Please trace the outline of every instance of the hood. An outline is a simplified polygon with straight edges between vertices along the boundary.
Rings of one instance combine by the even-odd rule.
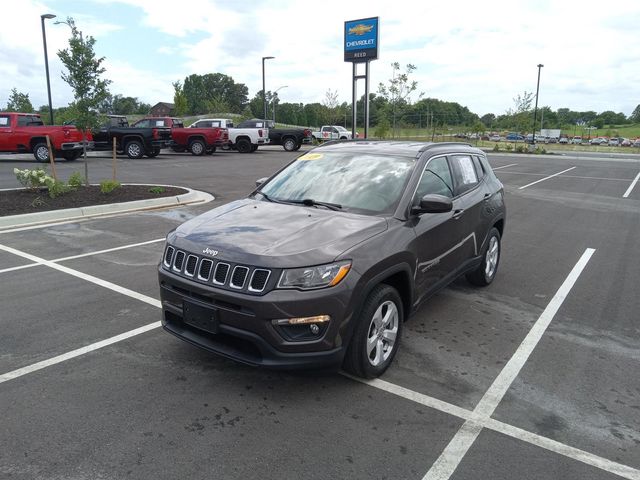
[[[209,211],[184,223],[168,236],[168,241],[175,246],[200,255],[207,249],[218,252],[215,258],[228,261],[273,268],[286,268],[307,266],[331,262],[343,252],[357,244],[386,230],[388,225],[384,218],[354,214],[311,207],[275,203],[247,199],[231,203]]]

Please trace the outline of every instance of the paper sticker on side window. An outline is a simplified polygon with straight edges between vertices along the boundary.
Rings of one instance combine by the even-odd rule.
[[[475,170],[471,156],[458,156],[458,162],[462,176],[462,180],[464,184],[473,184],[478,182]]]
[[[9,126],[9,117],[4,116],[0,116],[0,127],[4,127]]]

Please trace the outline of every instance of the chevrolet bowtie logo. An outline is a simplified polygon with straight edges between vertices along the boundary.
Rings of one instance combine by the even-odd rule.
[[[370,32],[373,28],[373,25],[369,25],[359,24],[349,29],[349,34],[352,34],[360,36]]]

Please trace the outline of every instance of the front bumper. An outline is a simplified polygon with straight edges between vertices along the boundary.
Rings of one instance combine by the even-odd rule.
[[[219,355],[250,365],[274,368],[338,368],[342,362],[350,335],[350,324],[353,313],[351,302],[356,273],[352,271],[337,287],[309,291],[287,290],[273,290],[261,296],[233,292],[191,281],[166,270],[159,266],[160,295],[162,306],[162,325],[166,331],[187,342]],[[271,322],[275,319],[321,315],[331,315],[331,320],[318,338],[295,341],[288,339]],[[209,329],[199,328],[185,322],[183,308],[185,300],[215,317],[215,334]]]

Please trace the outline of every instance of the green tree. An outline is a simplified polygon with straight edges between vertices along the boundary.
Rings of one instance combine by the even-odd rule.
[[[634,110],[629,118],[630,121],[635,123],[639,123],[640,121],[640,104],[638,104]]]
[[[174,110],[176,116],[183,116],[187,114],[188,110],[188,105],[186,97],[183,91],[182,85],[180,81],[172,82],[174,89]]]
[[[396,127],[396,119],[402,112],[404,106],[411,103],[410,98],[411,94],[417,89],[417,81],[409,79],[410,75],[418,68],[411,64],[406,65],[404,73],[400,73],[400,66],[399,62],[391,62],[392,72],[392,78],[388,80],[388,85],[379,82],[378,93],[386,99],[391,104],[392,124],[395,137]],[[419,98],[424,94],[419,93]]]
[[[58,55],[67,72],[62,74],[62,78],[72,88],[74,95],[74,100],[72,104],[77,113],[75,120],[76,127],[83,132],[84,147],[83,154],[86,161],[86,132],[98,125],[98,108],[109,96],[108,87],[110,80],[101,78],[106,70],[102,65],[104,61],[104,57],[97,58],[94,51],[95,39],[91,36],[84,38],[82,32],[78,30],[73,19],[68,17],[66,23],[71,27],[72,35],[69,40],[69,48],[58,51]]]
[[[248,100],[248,90],[246,85],[235,82],[232,77],[219,73],[212,73],[203,75],[193,74],[185,78],[182,89],[187,101],[188,109],[188,113],[193,114],[197,114],[208,113],[211,106],[223,106],[232,113],[241,113],[246,105]]]
[[[16,88],[12,88],[11,93],[9,96],[7,105],[5,110],[11,112],[17,112],[30,113],[34,111],[34,109],[31,103],[29,98],[29,94],[25,94],[18,92]]]

